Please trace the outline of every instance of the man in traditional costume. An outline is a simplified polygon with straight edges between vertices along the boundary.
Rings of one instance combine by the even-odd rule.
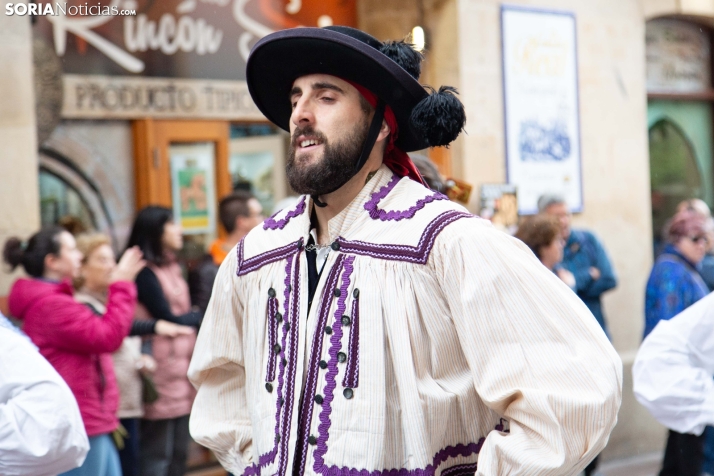
[[[247,81],[253,100],[266,117],[293,135],[286,171],[292,188],[304,195],[295,207],[278,213],[250,232],[222,263],[188,374],[198,390],[190,422],[193,439],[213,450],[223,465],[237,475],[324,476],[555,475],[575,474],[602,450],[615,423],[621,399],[621,361],[596,322],[577,296],[539,262],[526,246],[423,185],[406,152],[447,144],[458,136],[466,117],[452,87],[428,92],[418,81],[422,56],[403,42],[382,43],[359,30],[343,27],[289,29],[266,36],[255,45],[247,63]]]

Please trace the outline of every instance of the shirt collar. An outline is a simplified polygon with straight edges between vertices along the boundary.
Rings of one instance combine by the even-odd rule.
[[[361,213],[366,213],[364,205],[377,190],[386,185],[391,179],[394,173],[386,166],[382,164],[373,177],[369,180],[350,204],[337,215],[328,221],[328,228],[329,242],[333,241],[339,236],[343,236]],[[310,232],[317,243],[316,234],[311,226]],[[315,205],[311,202],[310,210]]]

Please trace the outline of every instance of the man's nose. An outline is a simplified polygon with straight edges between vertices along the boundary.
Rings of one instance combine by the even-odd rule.
[[[301,97],[296,103],[291,115],[291,122],[295,125],[301,125],[308,124],[314,122],[314,114],[310,106],[310,102],[305,97]]]

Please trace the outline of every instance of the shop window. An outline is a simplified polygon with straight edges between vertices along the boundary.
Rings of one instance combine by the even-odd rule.
[[[252,124],[231,124],[230,153],[228,163],[232,186],[234,190],[240,189],[252,192],[261,203],[262,207],[268,215],[272,214],[276,203],[285,197],[287,190],[285,175],[285,152],[289,139],[289,135],[278,130],[269,124],[254,123]]]
[[[693,146],[680,127],[668,118],[658,121],[649,128],[649,144],[652,197],[653,218],[655,230],[661,230],[665,223],[674,213],[679,202],[691,198],[703,198],[704,187],[701,173],[698,166]]]
[[[74,222],[78,228],[97,229],[96,221],[90,208],[79,192],[66,181],[60,177],[46,170],[41,169],[39,175],[41,222],[42,226],[63,223]]]
[[[712,83],[711,40],[712,32],[707,26],[677,18],[659,18],[646,23],[646,44],[649,142],[653,237],[656,252],[661,246],[663,227],[676,210],[677,204],[684,199],[702,198],[710,207],[714,206],[714,90]]]

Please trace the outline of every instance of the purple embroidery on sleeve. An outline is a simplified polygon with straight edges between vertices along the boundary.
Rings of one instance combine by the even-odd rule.
[[[353,299],[352,304],[351,321],[351,325],[349,333],[348,355],[345,373],[342,384],[342,387],[357,388],[359,379],[359,299]]]
[[[237,248],[238,259],[237,268],[237,276],[243,276],[259,269],[268,264],[282,260],[302,249],[303,241],[303,237],[297,241],[275,249],[260,254],[248,259],[244,259],[244,238],[240,242]]]
[[[425,264],[428,260],[430,252],[438,235],[446,226],[455,221],[462,218],[473,217],[470,213],[462,212],[454,210],[443,213],[433,220],[425,229],[417,245],[418,246],[367,243],[362,241],[355,241],[347,240],[341,237],[336,240],[340,246],[340,251],[344,253],[362,255],[380,259],[410,262],[420,264]]]
[[[267,318],[268,334],[268,359],[265,382],[272,382],[275,378],[275,366],[276,356],[273,350],[277,339],[277,330],[278,324],[275,318],[276,312],[277,314],[278,303],[276,298],[270,297],[268,300]]]
[[[308,449],[308,441],[315,403],[313,399],[316,392],[319,369],[319,362],[322,350],[324,332],[332,302],[334,293],[345,256],[340,253],[330,271],[321,298],[316,329],[313,340],[304,391],[298,426],[298,439],[295,459],[299,458],[300,468],[299,474],[304,475],[306,457]]]
[[[272,216],[264,221],[263,226],[263,230],[268,230],[283,229],[291,219],[300,215],[304,212],[306,204],[306,196],[302,196],[302,197],[294,210],[288,212],[284,218],[280,220],[274,220],[274,217],[280,213],[280,211],[277,212]]]
[[[386,211],[378,208],[379,202],[389,194],[401,179],[398,175],[393,175],[392,179],[378,191],[371,195],[371,200],[364,204],[364,208],[368,211],[370,216],[373,220],[390,221],[399,221],[403,219],[410,219],[427,204],[439,200],[448,200],[448,197],[439,192],[435,192],[431,195],[417,201],[415,205],[404,211]]]

